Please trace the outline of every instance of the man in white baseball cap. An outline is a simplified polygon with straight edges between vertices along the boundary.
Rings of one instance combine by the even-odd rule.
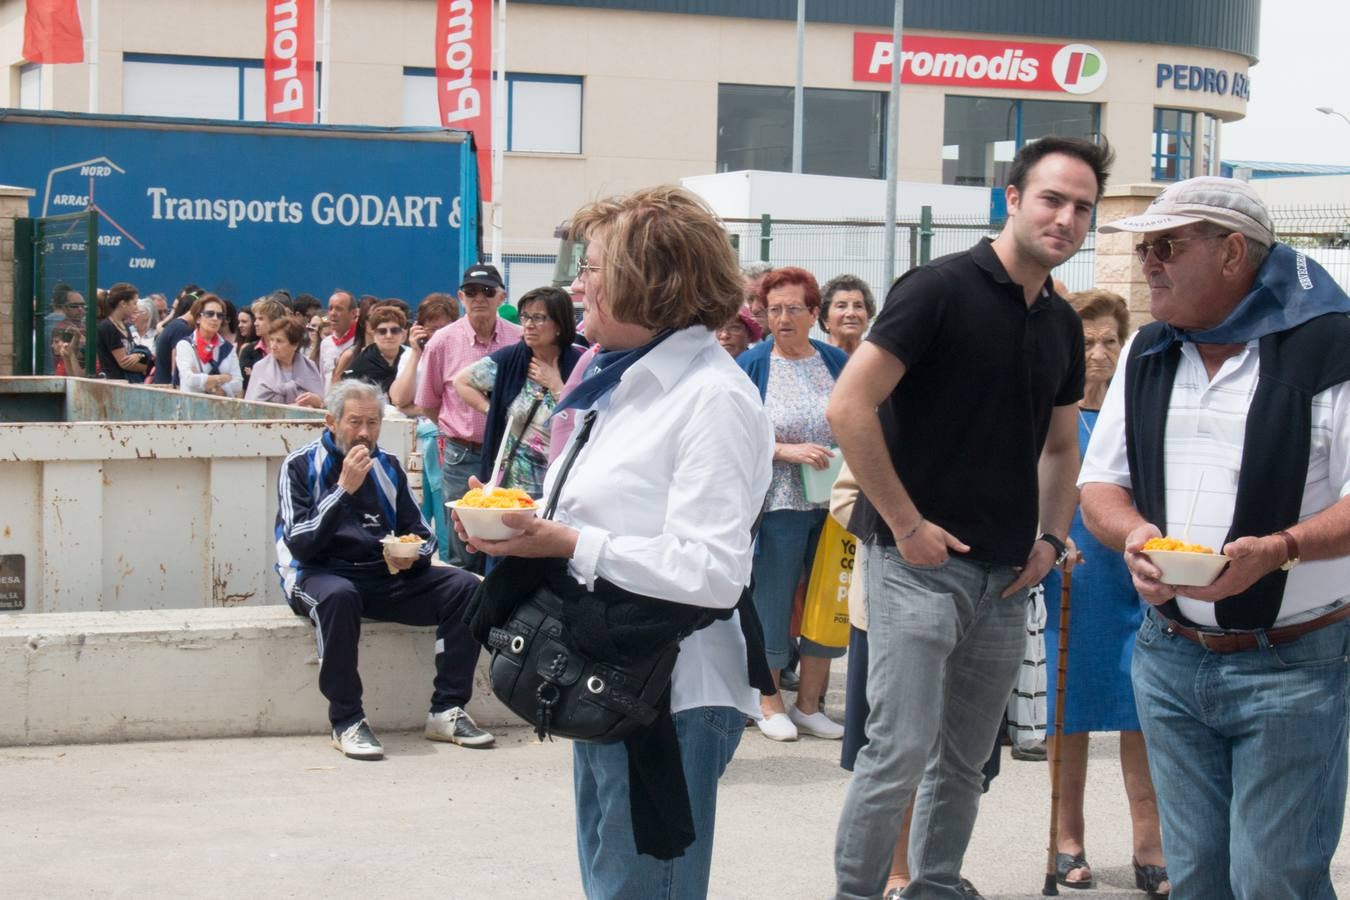
[[[1350,299],[1315,261],[1277,241],[1268,212],[1249,184],[1205,176],[1171,185],[1140,215],[1105,223],[1099,231],[1141,233],[1136,251],[1150,288],[1152,321],[1127,344],[1087,450],[1079,479],[1084,520],[1102,543],[1121,549],[1138,593],[1149,605],[1132,652],[1132,679],[1158,802],[1173,897],[1331,898],[1330,862],[1341,832],[1347,785],[1347,660],[1350,656],[1350,343]],[[1219,549],[1223,571],[1205,578],[1180,577],[1145,550],[1146,542],[1167,535]]]

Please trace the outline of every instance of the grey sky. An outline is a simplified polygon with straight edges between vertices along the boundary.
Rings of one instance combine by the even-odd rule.
[[[1330,106],[1350,117],[1350,5],[1344,0],[1263,0],[1259,61],[1251,70],[1251,96],[1245,120],[1223,127],[1221,153],[1223,159],[1350,165],[1350,122],[1316,112],[1315,107]]]

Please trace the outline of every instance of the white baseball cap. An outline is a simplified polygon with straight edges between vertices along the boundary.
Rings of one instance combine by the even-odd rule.
[[[1181,181],[1169,186],[1153,200],[1144,213],[1103,224],[1098,227],[1098,233],[1130,232],[1135,233],[1156,232],[1200,222],[1208,222],[1241,234],[1247,238],[1268,247],[1277,242],[1273,224],[1261,199],[1246,182],[1229,178],[1206,176]]]

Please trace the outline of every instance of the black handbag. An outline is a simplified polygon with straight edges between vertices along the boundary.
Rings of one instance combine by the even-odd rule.
[[[493,694],[514,713],[533,726],[540,739],[555,736],[596,743],[616,743],[649,725],[669,706],[667,695],[681,640],[720,616],[714,611],[635,594],[598,578],[594,592],[575,582],[562,558],[541,560],[504,557],[481,584],[477,610],[511,607],[503,622],[490,627],[485,642],[491,654],[490,679]],[[549,497],[543,518],[553,517],[562,486],[593,425],[596,412],[587,412]]]

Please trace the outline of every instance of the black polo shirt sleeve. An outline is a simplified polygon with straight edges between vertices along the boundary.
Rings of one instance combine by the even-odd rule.
[[[867,339],[901,361],[909,369],[928,354],[938,335],[948,298],[948,288],[946,280],[936,269],[927,266],[914,269],[904,275],[891,289],[881,312],[873,324]]]
[[[1063,381],[1054,401],[1054,406],[1063,406],[1077,403],[1083,398],[1085,386],[1085,340],[1080,321],[1075,313],[1072,317],[1064,317],[1066,337],[1071,349]]]

